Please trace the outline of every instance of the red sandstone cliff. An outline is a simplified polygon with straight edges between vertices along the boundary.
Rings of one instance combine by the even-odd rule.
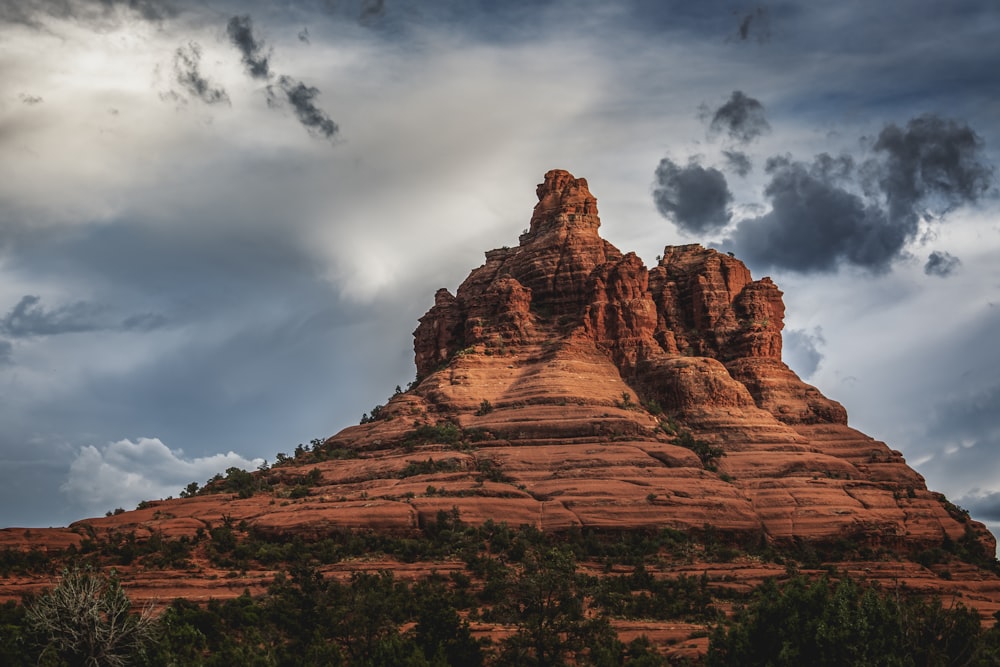
[[[220,493],[160,502],[147,509],[83,522],[50,536],[68,544],[84,533],[123,530],[187,537],[224,519],[266,532],[316,538],[334,529],[357,528],[404,532],[423,526],[441,510],[457,509],[464,522],[503,521],[557,531],[575,527],[622,530],[666,527],[754,536],[771,544],[848,542],[857,548],[888,549],[901,554],[961,539],[992,555],[996,543],[987,531],[928,488],[897,451],[849,427],[843,407],[802,381],[781,361],[782,293],[768,277],[755,280],[739,259],[696,245],[667,247],[657,265],[648,270],[634,253],[624,254],[600,237],[597,204],[585,181],[559,170],[546,173],[529,226],[516,247],[492,250],[453,294],[443,288],[413,334],[418,383],[391,398],[371,422],[348,428],[322,443],[323,456],[309,455],[261,474],[270,490],[245,498]],[[0,530],[0,545],[26,546],[43,538]],[[306,494],[293,498],[288,491],[311,469],[318,470]],[[722,455],[707,459],[684,445],[694,440]],[[989,611],[1000,607],[1000,591],[994,590],[983,604]]]
[[[390,402],[384,416],[430,423],[446,417],[466,428],[484,429],[498,439],[479,444],[473,458],[495,460],[524,491],[517,504],[540,528],[557,529],[571,525],[699,528],[705,524],[731,530],[757,530],[771,540],[847,538],[902,547],[960,538],[970,530],[987,550],[995,546],[984,527],[954,514],[893,449],[848,427],[845,409],[802,381],[781,360],[782,294],[768,277],[755,281],[739,259],[696,245],[667,247],[658,265],[648,270],[634,253],[624,254],[599,236],[597,206],[586,181],[559,170],[546,173],[529,227],[517,247],[491,251],[453,295],[442,290],[414,333],[419,386]],[[640,405],[656,405],[695,436],[725,451],[713,472],[658,427],[661,420]],[[394,425],[389,422],[349,429],[331,440],[350,447],[384,446]],[[464,516],[484,519],[507,508],[458,498]],[[483,399],[495,408],[489,414],[475,414]]]

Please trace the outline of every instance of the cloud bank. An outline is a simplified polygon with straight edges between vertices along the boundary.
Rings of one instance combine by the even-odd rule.
[[[908,255],[908,247],[921,238],[922,225],[938,224],[956,208],[978,204],[991,190],[994,169],[985,156],[983,140],[965,122],[924,113],[901,126],[889,122],[870,143],[869,153],[860,164],[849,154],[834,156],[822,152],[808,162],[783,155],[768,157],[764,171],[770,177],[763,190],[768,209],[764,214],[740,218],[721,243],[759,269],[786,269],[803,273],[836,271],[843,266],[859,267],[874,274],[887,273],[894,264]],[[665,157],[656,170],[653,197],[658,211],[686,234],[709,234],[722,231],[732,219],[727,207],[733,199],[724,173],[712,167],[706,168],[693,161],[683,168]],[[737,90],[730,100],[713,114],[710,130],[727,133],[741,143],[748,143],[767,129],[761,105]],[[925,267],[926,274],[945,278],[959,265],[959,259],[941,251],[933,251]],[[742,177],[748,175],[752,165],[746,152],[725,150],[721,153],[729,168]]]
[[[202,482],[230,467],[252,470],[264,463],[262,459],[249,460],[233,452],[188,458],[182,450],[171,450],[157,438],[139,438],[134,441],[125,439],[99,447],[91,445],[82,447],[70,465],[68,476],[60,489],[70,501],[94,514],[120,507],[131,510],[139,501],[174,496],[192,481]]]

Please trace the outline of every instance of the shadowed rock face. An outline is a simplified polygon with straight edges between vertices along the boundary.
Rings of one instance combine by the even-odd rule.
[[[585,181],[559,169],[546,173],[529,226],[516,247],[492,250],[453,294],[441,288],[414,333],[417,385],[392,397],[373,422],[347,428],[325,441],[323,457],[308,455],[264,473],[271,490],[241,499],[230,493],[162,501],[147,509],[81,522],[71,531],[51,531],[52,540],[73,541],[80,532],[128,531],[184,536],[225,519],[262,532],[315,538],[346,527],[406,533],[434,521],[438,511],[456,509],[464,522],[504,521],[555,532],[575,527],[622,530],[673,528],[702,532],[706,526],[780,546],[794,542],[843,543],[903,553],[963,540],[992,555],[996,543],[987,530],[931,490],[896,450],[849,427],[844,407],[802,381],[781,360],[782,294],[769,278],[753,279],[745,265],[734,257],[695,245],[667,247],[657,265],[648,270],[634,253],[624,254],[599,236],[598,206]],[[46,531],[0,532],[0,545],[38,545]],[[289,500],[287,490],[316,468],[308,494]],[[985,608],[1000,609],[1000,584],[993,577]],[[722,455],[705,457],[706,447]]]

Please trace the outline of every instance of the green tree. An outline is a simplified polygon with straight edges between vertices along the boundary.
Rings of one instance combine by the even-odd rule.
[[[501,664],[546,667],[563,664],[568,653],[574,655],[583,651],[585,644],[583,640],[590,627],[584,615],[583,593],[577,585],[575,557],[568,547],[528,548],[522,560],[523,568],[510,585],[507,597],[497,606],[519,625],[515,634],[504,641],[500,658]]]
[[[42,642],[43,638],[33,634],[28,627],[26,620],[25,606],[9,601],[0,606],[0,663],[6,667],[25,667],[37,665],[38,657],[38,645]]]
[[[849,578],[833,584],[826,578],[811,582],[801,576],[779,587],[772,579],[761,586],[748,606],[736,614],[729,628],[718,627],[712,635],[707,660],[708,667],[769,665],[775,667],[806,665],[819,667],[849,665],[900,667],[996,664],[995,637],[983,631],[978,614],[958,603],[946,610],[938,599],[928,600],[906,597],[897,591],[887,594],[873,587],[865,588]]]
[[[461,665],[467,667],[476,667],[483,664],[484,657],[480,646],[472,636],[468,622],[461,619],[453,603],[454,597],[441,583],[419,584],[415,587],[416,601],[416,624],[414,630],[415,641],[428,659],[442,659],[448,665]]]

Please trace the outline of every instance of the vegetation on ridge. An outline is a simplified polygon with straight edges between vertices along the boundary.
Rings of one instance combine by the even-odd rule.
[[[709,638],[706,665],[995,665],[1000,659],[1000,629],[984,629],[977,614],[961,605],[913,595],[902,586],[886,591],[834,573],[814,580],[795,574],[768,580],[749,595],[713,586],[707,575],[671,577],[656,572],[656,561],[666,552],[682,553],[692,546],[684,535],[668,530],[643,535],[624,534],[613,540],[582,533],[564,538],[492,523],[477,527],[463,525],[453,513],[441,512],[418,542],[425,558],[444,551],[464,559],[466,569],[431,574],[414,583],[397,580],[390,571],[357,571],[341,580],[322,570],[322,554],[294,540],[265,594],[199,604],[181,599],[173,601],[153,624],[147,616],[128,614],[118,580],[87,569],[67,573],[51,593],[0,606],[0,664],[12,666],[109,664],[164,665],[352,665],[375,666],[640,665],[695,664],[668,660],[659,647],[643,637],[625,644],[613,629],[618,619],[701,624]],[[100,593],[81,596],[84,604],[96,607],[112,601],[117,627],[136,634],[118,653],[126,663],[94,658],[100,639],[112,631],[112,616],[99,612],[82,628],[62,628],[48,621],[79,607],[81,590]],[[233,554],[243,542],[234,538],[239,527],[222,526],[210,538],[220,551]],[[601,554],[611,563],[632,563],[631,567],[594,571],[594,558]],[[730,618],[723,611],[727,606],[736,609]]]

